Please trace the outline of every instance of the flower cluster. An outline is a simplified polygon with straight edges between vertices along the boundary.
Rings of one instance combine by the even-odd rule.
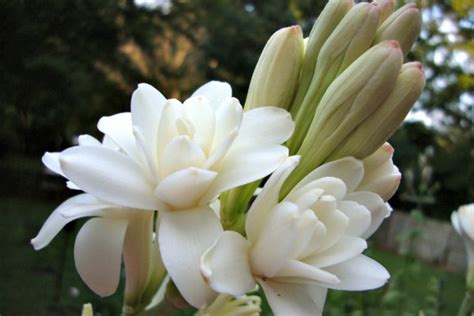
[[[403,63],[403,58],[419,33],[419,11],[411,4],[394,11],[394,3],[389,0],[354,5],[348,0],[330,0],[305,42],[298,26],[280,29],[269,40],[256,66],[244,108],[232,95],[231,87],[227,83],[212,81],[200,87],[184,102],[166,98],[150,85],[140,84],[131,97],[131,111],[101,118],[96,127],[105,135],[99,140],[89,135],[80,136],[78,145],[57,153],[45,153],[42,161],[49,169],[66,178],[68,188],[83,192],[62,203],[50,216],[32,243],[36,250],[45,247],[69,221],[89,217],[77,235],[74,248],[76,268],[84,281],[97,295],[108,296],[115,292],[119,282],[122,257],[125,269],[124,315],[133,315],[162,306],[167,299],[176,307],[192,306],[199,309],[198,315],[259,315],[259,297],[245,295],[260,285],[274,313],[281,315],[322,314],[327,289],[366,290],[383,286],[390,276],[384,267],[363,254],[369,238],[391,212],[388,201],[398,187],[401,175],[392,161],[393,148],[386,142],[419,96],[425,82],[420,63]],[[261,180],[268,176],[265,186],[258,188]]]

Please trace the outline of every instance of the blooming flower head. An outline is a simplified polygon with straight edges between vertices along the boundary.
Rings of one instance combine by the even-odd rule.
[[[454,211],[451,215],[451,221],[456,231],[462,238],[464,242],[468,259],[468,266],[471,267],[474,263],[474,203],[473,203],[459,207],[458,211]]]
[[[131,111],[101,118],[97,128],[116,143],[120,150],[116,151],[103,147],[73,147],[62,152],[58,157],[65,176],[85,190],[104,200],[128,207],[156,210],[184,209],[207,204],[221,192],[263,177],[272,172],[287,155],[287,149],[279,144],[287,140],[293,130],[293,123],[288,113],[278,108],[266,107],[244,113],[237,99],[232,98],[230,85],[219,82],[210,82],[196,91],[191,98],[182,103],[174,99],[167,100],[161,93],[149,85],[141,84],[133,94],[131,102]]]
[[[257,282],[261,285],[272,309],[278,315],[302,315],[322,313],[327,289],[364,290],[380,287],[388,280],[389,274],[380,264],[361,254],[367,246],[365,239],[380,225],[382,219],[390,213],[391,209],[377,193],[366,191],[359,191],[359,185],[364,181],[364,163],[351,157],[345,158],[323,165],[312,172],[295,187],[282,201],[278,202],[281,186],[299,162],[299,157],[290,157],[270,178],[248,212],[246,223],[247,239],[234,232],[224,232],[214,245],[205,252],[201,259],[201,273],[213,289],[219,292],[239,296],[254,288]],[[370,161],[367,173],[373,172]],[[366,181],[371,182],[370,176]]]

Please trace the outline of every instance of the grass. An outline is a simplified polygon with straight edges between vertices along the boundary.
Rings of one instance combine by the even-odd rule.
[[[49,246],[37,252],[33,250],[29,241],[37,233],[49,214],[59,203],[10,199],[3,199],[0,203],[0,210],[2,217],[0,224],[0,248],[2,255],[0,259],[0,315],[79,315],[82,304],[92,302],[95,312],[104,315],[119,315],[121,307],[121,294],[112,297],[101,299],[89,290],[81,280],[74,268],[73,247],[75,236],[83,221],[77,221],[67,226],[52,242]],[[462,275],[452,274],[410,258],[397,256],[383,251],[376,250],[372,248],[368,255],[382,263],[390,272],[392,276],[391,282],[382,289],[366,292],[352,292],[330,291],[324,315],[417,315],[421,309],[427,315],[455,315],[464,293],[464,279]],[[265,304],[263,315],[272,315]]]

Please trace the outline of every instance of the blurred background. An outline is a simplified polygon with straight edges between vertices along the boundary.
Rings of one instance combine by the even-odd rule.
[[[29,243],[55,206],[72,194],[65,189],[64,181],[46,171],[39,159],[45,151],[59,151],[75,143],[77,135],[86,133],[100,137],[95,125],[101,116],[129,110],[130,97],[139,82],[149,82],[169,98],[187,98],[196,87],[210,80],[224,80],[232,85],[234,94],[243,104],[254,66],[267,39],[278,28],[298,23],[307,35],[326,1],[310,0],[278,0],[268,1],[236,0],[72,0],[0,0],[0,216],[0,315],[78,315],[83,303],[91,302],[101,315],[119,315],[122,297],[100,299],[84,286],[74,268],[72,249],[75,235],[82,222],[73,222],[45,249],[35,252]],[[395,161],[404,175],[401,187],[391,202],[396,212],[375,237],[369,255],[381,261],[391,272],[392,280],[385,288],[368,293],[330,293],[326,315],[419,315],[453,315],[461,301],[464,289],[464,255],[461,242],[451,230],[448,217],[457,207],[474,201],[473,175],[474,137],[473,123],[474,115],[474,1],[470,0],[419,1],[424,24],[420,38],[407,59],[422,61],[428,86],[403,125],[390,141],[395,148]]]

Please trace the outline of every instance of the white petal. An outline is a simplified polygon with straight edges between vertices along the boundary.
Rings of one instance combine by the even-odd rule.
[[[260,107],[244,113],[242,122],[239,133],[238,141],[267,144],[280,144],[285,142],[293,133],[295,125],[289,113],[283,109],[275,107]]]
[[[195,97],[186,100],[183,104],[185,111],[185,116],[193,125],[195,129],[195,132],[193,136],[193,141],[200,145],[206,153],[210,152],[213,140],[215,128],[215,115],[214,111],[206,97]]]
[[[451,215],[451,221],[453,226],[457,233],[461,236],[463,235],[462,228],[459,219],[458,213],[455,210]]]
[[[256,285],[255,281],[251,273],[248,260],[248,252],[249,242],[241,235],[235,232],[229,231],[225,231],[220,237],[213,246],[206,251],[201,258],[201,271],[203,276],[209,285],[216,291],[220,293],[224,293],[239,297],[254,289]]]
[[[324,196],[314,205],[314,209],[319,220],[325,225],[326,231],[326,235],[324,240],[320,241],[320,245],[319,249],[324,250],[329,248],[336,244],[344,234],[349,223],[349,219],[344,213],[339,210],[335,208],[335,200],[330,196]]]
[[[347,195],[346,199],[354,201],[366,207],[370,211],[371,215],[371,221],[370,225],[367,229],[361,236],[366,239],[370,237],[379,227],[385,218],[390,215],[392,209],[389,204],[384,202],[382,198],[376,194],[371,192],[354,192]]]
[[[296,316],[303,315],[307,316],[312,315],[317,316],[321,316],[323,311],[325,299],[326,299],[327,289],[310,284],[305,284],[283,283],[268,280],[259,282],[263,289],[269,304],[274,314],[278,316],[287,316],[292,315]]]
[[[222,192],[235,187],[249,183],[262,178],[268,175],[276,169],[288,156],[288,148],[278,145],[269,145],[265,146],[261,146],[232,148],[225,157],[217,170],[218,176],[209,191],[207,199],[212,199]]]
[[[45,166],[52,171],[64,177],[65,177],[64,173],[62,172],[59,160],[59,157],[60,153],[58,152],[46,152],[42,157],[42,161]]]
[[[92,136],[87,134],[83,134],[85,135],[80,135],[78,138],[78,142],[79,146],[102,146],[101,142]]]
[[[211,150],[211,154],[215,151],[220,144],[231,134],[239,130],[241,125],[243,114],[243,109],[238,100],[234,98],[229,98],[223,102],[215,112],[215,129],[213,143]]]
[[[202,202],[201,199],[217,176],[217,173],[212,171],[191,167],[176,172],[170,175],[161,181],[155,190],[154,194],[162,201],[177,209],[181,209],[195,207],[201,204],[209,202],[209,201]]]
[[[164,105],[158,129],[158,133],[156,151],[156,156],[159,160],[166,146],[174,137],[178,135],[178,129],[177,131],[176,121],[182,118],[183,114],[183,107],[181,103],[177,100],[173,99],[169,99]]]
[[[298,215],[299,211],[296,205],[290,202],[283,201],[271,210],[267,219],[262,224],[260,235],[253,246],[250,251],[250,257],[252,270],[256,275],[260,275],[268,277],[273,277],[286,262],[289,256],[292,252],[296,241],[299,236],[299,228]]]
[[[89,194],[81,194],[70,198],[57,207],[50,215],[44,224],[36,237],[31,240],[31,243],[36,251],[48,245],[51,241],[66,224],[80,217],[100,215],[101,213],[102,205],[98,204],[94,209],[94,203],[99,201]],[[63,217],[62,213],[68,211],[75,212],[80,210],[79,214],[75,214],[76,216]],[[88,208],[86,212],[84,212],[84,205],[93,206]]]
[[[345,232],[346,235],[354,236],[358,237],[362,235],[370,227],[371,221],[371,214],[369,210],[364,206],[356,202],[352,201],[341,201],[338,205],[338,209],[342,211],[349,219],[349,223]]]
[[[285,278],[298,279],[304,282],[311,281],[315,281],[327,283],[338,283],[339,281],[335,275],[325,271],[316,267],[300,261],[296,260],[289,260],[280,269],[275,277],[280,278],[278,279]]]
[[[345,184],[347,188],[348,192],[354,191],[362,180],[364,173],[363,162],[352,157],[347,157],[335,161],[324,164],[319,167],[305,177],[294,189],[295,190],[317,179],[325,177],[333,177],[341,179]]]
[[[341,179],[333,177],[324,177],[312,181],[308,183],[304,186],[298,187],[291,191],[285,199],[297,202],[305,195],[311,191],[318,190],[323,192],[314,192],[316,193],[333,196],[337,200],[341,200],[345,197],[347,193],[347,189],[345,183]]]
[[[216,295],[205,282],[200,271],[200,257],[216,240],[223,230],[218,218],[216,217],[211,208],[207,207],[196,208],[196,209],[165,212],[161,212],[160,217],[161,217],[159,229],[159,243],[162,256],[163,262],[170,276],[187,302],[197,308],[201,308],[214,299]]]
[[[386,283],[390,276],[387,270],[377,262],[363,255],[360,255],[354,258],[336,265],[325,268],[325,270],[334,274],[339,278],[341,282],[337,284],[328,284],[328,288],[353,291],[369,290],[377,288],[382,286]]]
[[[150,145],[155,145],[156,138],[157,134],[158,124],[160,120],[163,107],[167,100],[159,91],[149,84],[141,83],[135,91],[133,92],[131,100],[131,114],[133,125],[139,127],[143,132],[146,138],[150,140]]]
[[[86,191],[108,202],[133,208],[155,210],[163,207],[153,195],[154,185],[149,177],[135,162],[125,155],[119,152],[103,147],[97,147],[81,146],[68,149],[61,153],[60,160],[62,169],[69,179]]]
[[[98,129],[103,133],[107,135],[128,155],[133,159],[138,162],[143,161],[143,154],[137,144],[133,133],[131,113],[130,112],[116,114],[108,117],[103,117],[99,120],[98,125]]]
[[[365,177],[357,189],[357,191],[366,191],[373,192],[381,196],[384,201],[388,201],[394,194],[397,190],[399,186],[401,179],[401,174],[395,166],[393,166],[394,168],[392,172],[388,173],[378,172],[374,172]]]
[[[357,237],[347,236],[343,236],[337,243],[330,248],[324,251],[317,253],[310,257],[303,259],[306,263],[319,268],[323,268],[343,262],[361,254],[367,247],[367,243],[364,239]]]
[[[280,190],[284,182],[295,168],[299,162],[300,158],[299,156],[293,156],[286,159],[284,163],[270,176],[264,187],[251,206],[247,214],[245,228],[246,233],[248,238],[252,244],[256,242],[257,239],[269,212],[278,204]]]
[[[211,106],[216,109],[226,100],[232,97],[232,91],[231,87],[228,83],[224,82],[214,81],[210,81],[197,89],[192,95],[192,97],[203,96],[207,98],[210,102]]]
[[[207,158],[199,145],[191,141],[189,136],[175,136],[165,148],[160,160],[159,165],[160,175],[162,179],[176,171],[191,167],[201,167]]]
[[[74,255],[76,267],[83,281],[96,293],[101,296],[108,296],[114,293],[118,287],[120,276],[121,259],[123,242],[127,226],[127,221],[123,220],[100,218],[93,218],[86,222],[80,230],[76,238],[74,249]]]

